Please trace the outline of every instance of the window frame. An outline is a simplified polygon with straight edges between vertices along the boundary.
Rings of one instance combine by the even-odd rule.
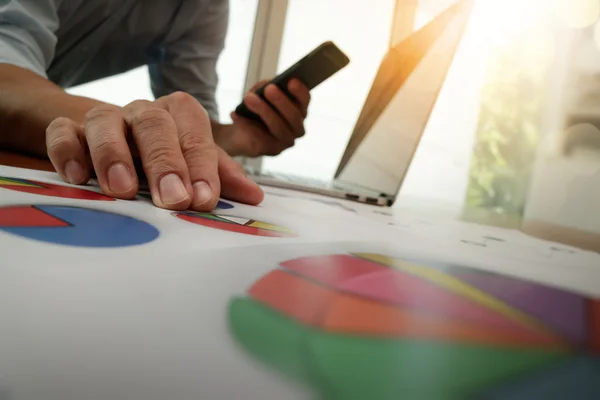
[[[244,93],[248,92],[253,85],[260,80],[273,78],[277,71],[288,7],[288,0],[259,0],[258,7],[256,12],[255,23],[247,69],[244,85]],[[262,157],[239,157],[238,160],[241,164],[254,170],[260,171],[262,166]]]

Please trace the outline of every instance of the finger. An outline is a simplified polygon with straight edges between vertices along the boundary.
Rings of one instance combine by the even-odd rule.
[[[85,127],[85,134],[91,158],[98,182],[105,194],[115,197],[125,199],[134,198],[138,190],[137,177],[134,171],[132,159],[126,138],[127,130],[120,107],[106,105],[93,108],[86,116]]]
[[[139,152],[154,204],[162,208],[177,210],[186,210],[190,206],[192,199],[192,189],[188,169],[180,148],[176,124],[167,110],[147,101],[135,101],[124,107],[125,119],[130,127]]]
[[[210,211],[215,207],[219,199],[220,191],[220,182],[218,172],[218,156],[211,129],[210,119],[205,109],[191,96],[182,92],[177,92],[156,101],[158,105],[164,105],[171,115],[177,127],[180,147],[188,169],[193,191],[193,199],[190,207],[199,211]]]
[[[277,110],[286,121],[295,137],[298,138],[304,135],[304,118],[302,105],[294,103],[280,88],[273,84],[270,85],[265,88],[265,97]]]
[[[90,178],[86,149],[86,145],[82,127],[78,125],[70,119],[61,117],[54,120],[48,127],[46,131],[46,145],[48,156],[54,167],[64,181],[73,184],[85,184]]]
[[[290,93],[294,96],[300,105],[304,118],[306,118],[311,97],[310,91],[307,86],[297,79],[292,79],[288,84],[288,89]]]
[[[270,82],[267,80],[261,80],[253,85],[250,89],[251,92],[255,92],[259,89],[267,85]]]
[[[291,130],[278,113],[278,112],[265,101],[258,96],[250,92],[245,99],[246,103],[249,109],[260,117],[270,133],[288,147],[293,145],[295,138]]]
[[[236,162],[224,151],[217,147],[219,163],[218,168],[221,181],[221,195],[225,198],[243,203],[253,205],[259,205],[263,200],[264,194],[261,188],[254,182],[248,178],[244,172],[242,167]]]

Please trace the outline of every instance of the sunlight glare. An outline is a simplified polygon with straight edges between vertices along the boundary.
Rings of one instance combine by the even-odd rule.
[[[476,36],[481,46],[492,50],[510,46],[517,40],[523,42],[530,51],[524,55],[530,62],[543,63],[549,62],[555,54],[554,42],[549,22],[552,15],[553,8],[548,0],[478,0],[473,11],[471,34]]]
[[[580,29],[588,27],[598,20],[600,13],[600,0],[554,0],[555,16],[561,21],[570,28]]]
[[[600,48],[600,21],[598,21],[594,26],[593,34],[595,43],[599,50]]]
[[[546,20],[551,10],[547,0],[480,0],[476,2],[473,12],[473,30],[479,34],[481,39],[496,45],[501,45],[530,30],[532,26],[542,23]]]

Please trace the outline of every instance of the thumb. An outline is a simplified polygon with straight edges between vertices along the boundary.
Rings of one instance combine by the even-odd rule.
[[[264,194],[261,188],[254,182],[247,177],[240,165],[236,162],[223,150],[217,146],[218,154],[218,168],[221,185],[221,195],[225,198],[243,203],[253,205],[258,205],[264,200]]]

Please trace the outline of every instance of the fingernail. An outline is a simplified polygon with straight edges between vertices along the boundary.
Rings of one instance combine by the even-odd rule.
[[[200,206],[205,204],[211,200],[213,196],[212,188],[204,181],[199,181],[193,184],[194,195],[193,206]]]
[[[83,169],[81,165],[78,161],[74,160],[69,160],[65,166],[65,174],[69,183],[73,184],[77,184],[82,183],[85,178]]]
[[[162,203],[166,205],[176,204],[181,202],[187,199],[189,195],[181,179],[177,174],[172,173],[163,177],[160,181],[159,186],[159,190]]]
[[[121,193],[125,193],[131,190],[135,184],[132,174],[128,167],[124,164],[119,162],[112,165],[109,169],[107,175],[109,188],[112,192],[117,194]]]

